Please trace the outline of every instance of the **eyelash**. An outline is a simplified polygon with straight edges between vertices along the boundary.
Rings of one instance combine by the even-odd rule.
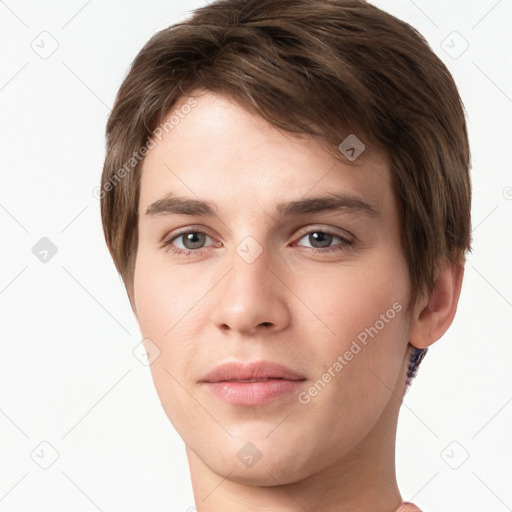
[[[315,233],[320,233],[332,236],[341,240],[340,243],[332,247],[321,249],[310,247],[304,247],[309,252],[315,254],[324,254],[339,251],[345,251],[354,245],[355,239],[344,237],[327,229],[311,229],[308,231],[302,232],[300,235],[299,241],[306,236]],[[200,256],[206,248],[204,247],[196,249],[188,249],[186,250],[177,248],[172,245],[172,242],[184,235],[192,233],[200,233],[212,238],[212,237],[203,231],[188,228],[188,229],[180,232],[164,239],[163,244],[165,249],[175,254],[182,256]]]

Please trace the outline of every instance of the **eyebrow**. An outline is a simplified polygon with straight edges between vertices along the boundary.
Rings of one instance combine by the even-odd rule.
[[[337,194],[333,193],[317,197],[310,197],[281,203],[276,206],[276,210],[282,217],[303,215],[301,214],[335,211],[343,213],[350,213],[363,214],[371,218],[380,218],[381,213],[377,206],[351,194]],[[180,197],[171,193],[149,205],[145,214],[149,216],[170,215],[186,215],[197,216],[218,217],[215,205],[209,202],[185,197]]]

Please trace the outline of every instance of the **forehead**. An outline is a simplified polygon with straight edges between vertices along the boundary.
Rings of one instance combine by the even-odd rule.
[[[154,137],[156,147],[147,152],[142,169],[140,204],[141,213],[152,203],[169,193],[223,204],[225,209],[248,212],[263,208],[271,209],[276,204],[306,196],[335,192],[343,192],[382,206],[393,201],[388,160],[385,154],[365,152],[354,162],[349,162],[341,154],[337,157],[320,142],[311,136],[291,134],[277,129],[261,117],[246,110],[229,97],[199,90],[192,93],[195,102],[182,97],[162,122],[158,137]]]

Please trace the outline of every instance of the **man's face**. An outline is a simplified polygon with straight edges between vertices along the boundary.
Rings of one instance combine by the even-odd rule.
[[[187,450],[203,467],[236,481],[260,485],[295,482],[350,457],[356,457],[356,445],[360,453],[395,412],[403,384],[409,323],[405,315],[410,282],[400,243],[399,217],[387,161],[364,153],[354,163],[336,159],[312,138],[282,133],[224,96],[207,93],[197,96],[197,106],[183,109],[185,98],[175,106],[172,130],[145,157],[140,190],[139,241],[134,283],[134,307],[149,352],[156,345],[161,353],[151,365],[152,376],[164,410],[187,446]],[[218,377],[217,385],[206,375],[226,361],[246,365],[253,362],[273,362],[293,370],[293,377],[275,369],[267,382],[235,382],[237,376]],[[190,208],[179,213],[168,200],[172,196],[211,204],[213,216]],[[314,211],[320,203],[297,204],[294,209],[279,205],[313,198],[341,196],[340,208]]]

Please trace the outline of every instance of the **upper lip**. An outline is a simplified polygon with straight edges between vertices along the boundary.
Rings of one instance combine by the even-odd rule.
[[[304,376],[283,365],[268,361],[256,361],[247,363],[235,362],[227,362],[219,365],[203,377],[200,382],[209,382],[209,383],[229,381],[260,379],[271,379],[269,378],[292,380],[305,380]]]

